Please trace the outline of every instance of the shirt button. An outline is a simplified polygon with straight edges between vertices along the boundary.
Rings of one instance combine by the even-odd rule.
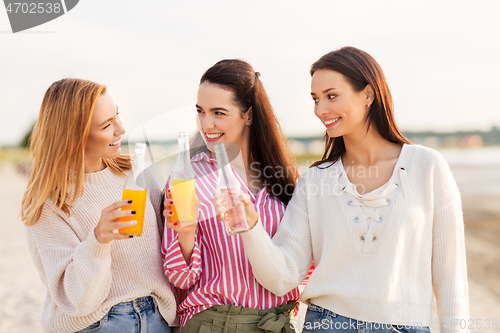
[[[361,241],[362,239],[364,242],[365,238],[364,235],[361,235],[360,239],[361,237]]]

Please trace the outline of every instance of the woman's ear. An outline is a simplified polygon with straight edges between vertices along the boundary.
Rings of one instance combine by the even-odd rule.
[[[373,88],[369,83],[364,89],[365,98],[367,103],[367,106],[370,107],[374,100],[374,92]]]
[[[253,111],[251,106],[246,113],[245,116],[246,114],[246,121],[247,121],[246,125],[249,126],[252,124],[253,115]]]

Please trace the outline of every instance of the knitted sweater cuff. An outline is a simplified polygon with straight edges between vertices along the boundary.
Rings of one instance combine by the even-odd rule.
[[[96,227],[92,228],[86,240],[87,245],[86,247],[89,254],[97,258],[101,258],[103,259],[108,256],[110,256],[110,253],[112,242],[111,242],[107,244],[100,243],[97,239],[95,235],[95,228]]]

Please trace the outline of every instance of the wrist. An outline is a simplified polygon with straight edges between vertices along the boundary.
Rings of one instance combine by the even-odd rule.
[[[259,221],[259,217],[257,215],[254,219],[253,218],[251,222],[250,220],[250,230],[251,230],[257,225]]]
[[[188,233],[178,232],[178,238],[179,242],[190,241],[194,240],[196,235],[196,229],[195,229]]]

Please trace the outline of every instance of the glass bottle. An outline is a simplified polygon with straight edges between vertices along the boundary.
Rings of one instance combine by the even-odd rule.
[[[218,167],[218,177],[217,190],[220,195],[223,211],[222,215],[225,225],[226,232],[229,236],[248,231],[250,228],[246,216],[243,203],[241,200],[241,196],[242,192],[240,183],[234,174],[230,165],[224,143],[215,144],[215,150]]]
[[[196,175],[190,161],[189,138],[187,132],[180,132],[178,140],[178,156],[170,178],[170,187],[173,200],[175,203],[173,210],[172,222],[178,222],[182,226],[188,225],[196,222],[196,186],[195,181]]]
[[[124,222],[134,220],[138,221],[135,226],[119,229],[119,233],[126,234],[133,236],[141,236],[143,231],[143,225],[145,209],[147,197],[147,188],[144,175],[145,163],[145,159],[146,143],[136,143],[134,151],[134,155],[132,161],[132,171],[126,181],[123,190],[122,200],[132,200],[132,204],[130,206],[122,207],[122,210],[131,210],[136,211],[135,215],[128,217],[124,217],[119,219],[120,222]]]

